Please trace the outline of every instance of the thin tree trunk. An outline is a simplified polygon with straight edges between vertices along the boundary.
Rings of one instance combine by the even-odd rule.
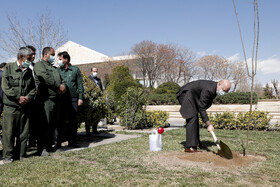
[[[247,128],[247,134],[246,141],[246,145],[247,155],[249,151],[248,152],[249,144],[249,138],[250,124],[252,117],[252,111],[253,97],[254,81],[254,75],[252,75],[252,79],[251,90],[251,94],[250,105],[249,116]],[[245,154],[246,156],[246,151]]]

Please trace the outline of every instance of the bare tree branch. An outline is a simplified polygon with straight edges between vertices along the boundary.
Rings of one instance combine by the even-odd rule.
[[[47,12],[41,14],[37,19],[27,20],[27,24],[21,25],[17,17],[16,16],[12,17],[7,14],[7,18],[9,25],[5,32],[0,35],[0,47],[6,54],[10,58],[15,56],[19,48],[27,45],[31,45],[35,47],[38,51],[36,55],[37,59],[41,59],[41,52],[43,48],[49,46],[54,48],[54,49],[66,42],[66,38],[63,26],[59,20],[55,22],[52,19],[49,11],[45,11]]]

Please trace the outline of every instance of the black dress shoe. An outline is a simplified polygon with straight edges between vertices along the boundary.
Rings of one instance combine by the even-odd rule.
[[[191,147],[189,148],[185,148],[185,152],[189,153],[193,153],[200,152],[202,151],[198,151],[195,147]]]

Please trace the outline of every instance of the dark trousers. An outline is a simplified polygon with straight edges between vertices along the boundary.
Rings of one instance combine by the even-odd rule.
[[[41,117],[40,123],[38,139],[38,144],[37,149],[38,147],[38,152],[42,151],[45,147],[47,150],[48,151],[52,149],[52,148],[54,133],[53,135],[54,131],[56,125],[58,112],[56,106],[57,108],[57,98],[52,98],[54,99],[48,99],[42,103],[40,107],[41,113],[40,111],[41,114],[40,119]]]
[[[4,107],[3,101],[1,97],[0,95],[0,117],[3,111],[3,107]]]
[[[57,143],[60,144],[65,141],[68,141],[69,144],[75,144],[77,135],[77,123],[78,125],[77,118],[78,102],[78,98],[68,98],[64,97],[66,98],[61,98],[60,103],[59,109],[60,111],[60,119],[57,127],[58,133],[57,139]]]
[[[95,133],[97,132],[97,127],[99,122],[93,122],[92,125],[92,132]],[[89,122],[85,122],[86,133],[90,133],[90,123]]]
[[[40,108],[41,105],[35,100],[32,104],[30,112],[31,116],[30,114],[29,132],[29,137],[28,144],[34,146],[32,145],[36,145],[36,142],[38,138],[38,134],[41,121],[40,114],[43,111],[42,108],[40,113]]]
[[[28,110],[20,109],[5,105],[4,107],[3,122],[2,132],[3,154],[3,159],[19,159],[20,157],[24,157],[26,156],[27,144],[29,129],[29,116],[30,114]],[[16,145],[15,142],[15,138],[16,140]]]
[[[194,117],[187,119],[186,120],[187,123],[186,128],[186,148],[192,147],[196,147],[199,143],[200,144],[199,127],[199,122],[198,115],[195,115]]]

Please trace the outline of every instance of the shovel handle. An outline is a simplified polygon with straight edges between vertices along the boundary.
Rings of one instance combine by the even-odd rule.
[[[210,132],[213,137],[214,141],[216,144],[218,149],[221,150],[220,145],[219,146],[218,141],[216,136],[214,132],[215,131],[212,131]]]

